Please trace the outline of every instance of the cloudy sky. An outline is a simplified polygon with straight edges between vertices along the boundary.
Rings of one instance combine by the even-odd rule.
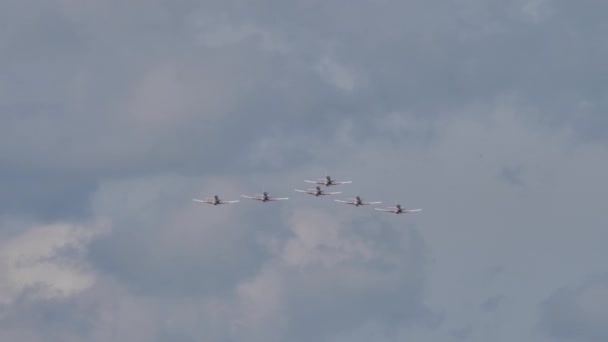
[[[271,342],[516,341],[608,341],[608,221],[606,214],[608,159],[608,2],[599,0],[307,1],[172,0],[0,0],[0,341],[234,341]],[[425,209],[422,213],[397,216],[295,193],[305,180],[327,174],[354,182],[339,188],[344,195]],[[241,202],[232,206],[210,207],[191,202],[192,198],[218,194],[228,200],[263,190],[291,199],[281,203]]]

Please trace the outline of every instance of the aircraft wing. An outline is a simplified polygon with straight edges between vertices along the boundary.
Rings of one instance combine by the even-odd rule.
[[[308,194],[315,195],[316,195],[316,190],[303,190],[295,189],[295,191]]]
[[[341,192],[324,192],[321,194],[326,195],[332,195],[341,194]]]
[[[288,200],[288,198],[270,198],[269,200],[273,201]]]
[[[383,203],[381,202],[364,202],[361,204],[366,205],[370,205]]]
[[[220,203],[223,204],[231,204],[239,202],[239,200],[227,201],[221,200]]]
[[[196,199],[192,199],[193,201],[207,204],[212,204],[215,203],[211,200],[206,200]]]
[[[338,199],[334,200],[334,201],[342,203],[351,204],[356,204],[354,203],[356,202],[352,201],[336,200]]]
[[[382,211],[386,212],[397,213],[397,209],[395,208],[384,209],[378,208],[374,208],[375,210]],[[402,209],[402,213],[404,214],[409,213],[422,211],[422,209]]]
[[[351,181],[334,181],[335,184],[350,184],[353,182]]]
[[[373,208],[376,210],[385,212],[389,212],[393,213],[397,210],[395,209],[387,209],[377,208]]]
[[[241,197],[245,198],[259,201],[263,201],[263,196],[261,195],[249,196],[241,195]]]
[[[325,183],[321,180],[316,181],[308,180],[304,180],[304,182],[315,184],[323,184]]]

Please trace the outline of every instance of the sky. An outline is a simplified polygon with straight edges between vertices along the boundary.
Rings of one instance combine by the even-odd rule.
[[[412,0],[408,1],[148,0],[2,0],[0,12],[0,341],[194,341],[447,342],[469,341],[586,342],[608,341],[608,223],[605,200],[608,189],[608,45],[607,2],[596,0]],[[343,194],[317,198],[293,191],[312,186],[302,181],[328,175],[354,183],[334,188]],[[290,199],[276,204],[243,200],[237,204],[213,207],[190,201],[216,194],[228,200],[261,192]],[[425,209],[419,213],[399,216],[332,201],[357,196],[389,206]]]

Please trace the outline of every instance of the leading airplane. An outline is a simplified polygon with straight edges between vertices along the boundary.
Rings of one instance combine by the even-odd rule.
[[[349,184],[353,182],[351,181],[337,181],[333,180],[330,176],[326,176],[325,179],[319,179],[315,181],[307,180],[305,180],[305,182],[310,183],[328,186],[334,185],[345,184]]]
[[[257,194],[253,196],[240,195],[242,197],[259,201],[263,202],[272,201],[288,200],[288,198],[278,198],[272,197],[267,194],[267,192],[263,192],[262,194]]]
[[[223,204],[230,204],[239,202],[239,200],[229,201],[221,200],[218,195],[214,195],[214,197],[210,199],[200,200],[202,199],[193,199],[193,201],[208,204],[215,205],[215,206]]]
[[[365,202],[359,197],[361,196],[357,196],[353,199],[345,201],[343,200],[334,200],[337,202],[345,203],[350,205],[359,206],[378,204],[383,203],[381,202]]]
[[[396,207],[386,208],[388,209],[373,208],[376,210],[392,213],[399,214],[405,214],[409,213],[422,211],[422,209],[403,209],[400,204],[396,204]]]
[[[295,189],[295,191],[305,193],[316,196],[317,197],[323,195],[333,195],[342,193],[340,192],[326,192],[322,190],[320,190],[322,189],[318,186],[317,185],[315,189],[311,189],[303,190]]]

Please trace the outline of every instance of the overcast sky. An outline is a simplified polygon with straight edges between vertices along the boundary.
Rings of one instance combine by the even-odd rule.
[[[608,2],[597,0],[412,0],[408,1],[68,0],[0,0],[0,341],[185,341],[319,342],[608,341],[608,225],[606,199],[608,192]],[[425,209],[419,214],[393,215],[293,192],[311,186],[302,181],[327,175],[354,183],[334,188],[340,199],[360,195],[362,199]],[[204,206],[190,199],[218,194],[227,200],[264,191],[291,199],[280,203],[241,202],[230,206]]]

